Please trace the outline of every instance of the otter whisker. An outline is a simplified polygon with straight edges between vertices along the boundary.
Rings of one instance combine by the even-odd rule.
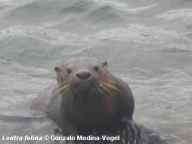
[[[102,82],[101,81],[100,86],[103,90],[103,91],[107,93],[111,96],[112,96],[116,95],[117,91],[119,94],[120,91],[117,87],[111,84],[104,82]]]
[[[62,85],[61,87],[57,88],[58,93],[61,94],[68,88],[69,88],[69,85],[67,84]]]
[[[117,83],[113,80],[108,79],[107,81],[103,81],[103,82],[113,84]]]
[[[69,86],[67,85],[63,87],[62,88],[60,91],[61,93],[65,91],[65,89],[69,88]]]
[[[113,84],[112,83],[104,82],[103,81],[103,85],[111,90],[118,92],[120,92],[119,88]]]
[[[100,88],[109,95],[112,96],[112,91],[109,90],[107,86],[106,88],[103,84],[100,84]]]

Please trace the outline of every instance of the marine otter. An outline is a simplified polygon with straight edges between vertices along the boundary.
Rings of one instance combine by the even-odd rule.
[[[42,98],[48,103],[45,109],[48,117],[55,121],[58,126],[62,131],[62,135],[71,135],[80,134],[89,135],[94,133],[99,134],[116,134],[118,131],[121,136],[121,140],[120,143],[129,144],[162,144],[156,140],[152,143],[153,140],[150,141],[151,138],[146,138],[145,133],[146,129],[142,129],[133,121],[134,105],[134,98],[132,92],[127,83],[117,77],[108,70],[108,66],[107,62],[101,62],[94,58],[72,58],[63,64],[55,67],[55,70],[57,79],[57,83],[55,87],[52,91],[48,98]],[[144,143],[148,140],[150,143]]]

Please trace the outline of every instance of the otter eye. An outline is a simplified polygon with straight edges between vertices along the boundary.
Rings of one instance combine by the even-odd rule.
[[[99,66],[94,66],[94,69],[97,73],[99,70]]]
[[[70,68],[67,68],[66,70],[69,75],[72,71]]]

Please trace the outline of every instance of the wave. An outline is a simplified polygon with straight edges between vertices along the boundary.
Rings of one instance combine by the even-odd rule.
[[[33,24],[49,22],[54,20],[58,22],[59,23],[65,22],[66,23],[70,21],[75,19],[76,21],[74,22],[78,23],[80,18],[83,22],[86,18],[86,20],[95,22],[99,23],[100,22],[111,23],[111,21],[115,22],[119,22],[125,20],[130,16],[134,14],[143,14],[143,12],[156,7],[158,3],[151,3],[150,5],[138,6],[136,7],[131,3],[123,1],[109,0],[105,1],[95,0],[69,0],[71,1],[63,0],[34,0],[36,1],[29,2],[20,6],[18,6],[8,12],[6,17],[4,18],[9,21],[29,23],[35,23]]]
[[[48,63],[51,63],[51,61],[55,60],[53,63],[58,60],[60,60],[65,56],[69,56],[76,53],[80,53],[89,47],[86,46],[91,42],[89,40],[76,34],[64,32],[60,32],[56,30],[50,29],[46,29],[41,27],[25,26],[20,26],[22,25],[18,26],[9,27],[0,31],[0,41],[1,45],[0,47],[1,49],[0,58],[7,60],[13,60],[18,62],[22,64],[33,65],[40,64],[40,65]]]

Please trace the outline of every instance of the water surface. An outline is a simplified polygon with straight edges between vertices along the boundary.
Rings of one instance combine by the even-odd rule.
[[[168,139],[170,143],[177,144],[190,144],[192,141],[191,135],[192,131],[192,115],[191,111],[192,99],[192,69],[191,65],[192,57],[192,2],[188,0],[81,0],[0,0],[0,97],[0,135],[10,135],[41,134],[48,133],[51,126],[49,121],[40,117],[32,117],[30,110],[31,100],[35,97],[45,88],[55,80],[55,74],[53,70],[54,65],[62,62],[72,56],[90,56],[109,61],[111,71],[118,75],[128,82],[133,91],[136,101],[136,106],[135,117],[136,121],[161,133],[164,138]]]

